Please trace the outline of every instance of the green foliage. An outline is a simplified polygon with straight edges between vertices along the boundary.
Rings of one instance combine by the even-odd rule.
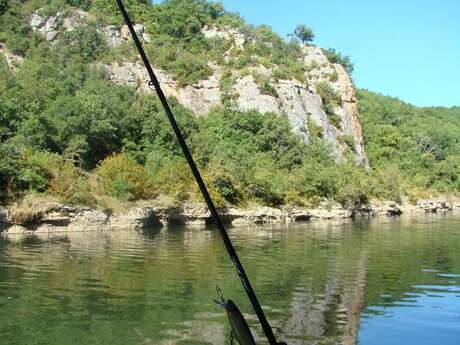
[[[161,67],[167,71],[172,73],[181,86],[191,85],[210,76],[212,72],[211,68],[207,65],[208,60],[204,54],[199,52],[195,53],[189,51],[183,46],[178,46],[173,41],[169,41],[154,47],[149,45],[148,54],[155,56],[155,60],[158,64]]]
[[[147,170],[155,186],[157,186],[159,192],[163,194],[168,195],[173,203],[178,205],[183,202],[195,198],[198,191],[193,176],[187,163],[182,157],[172,157],[168,156],[164,157],[160,157],[156,154],[153,154],[149,159],[155,159],[155,161],[151,160],[147,162]]]
[[[87,5],[88,0],[65,0],[72,4],[72,2],[82,3],[84,9],[89,9],[91,13],[98,17],[105,24],[119,25],[124,21],[120,15],[116,1],[108,0],[91,0],[91,6]],[[149,12],[150,4],[150,0],[123,0],[125,6],[131,17],[135,20],[144,20],[148,19],[147,13]]]
[[[253,77],[255,81],[259,87],[261,94],[264,94],[272,96],[276,98],[280,97],[279,96],[276,90],[273,86],[271,81],[270,78],[269,78],[255,73],[254,72]]]
[[[153,189],[148,177],[147,173],[142,166],[130,158],[124,153],[111,155],[102,161],[95,171],[95,174],[99,177],[104,193],[121,200],[137,200],[153,196]]]
[[[356,144],[354,139],[352,135],[344,135],[339,139],[345,143],[352,152],[355,152],[356,148]]]
[[[338,74],[334,69],[334,73],[333,71],[329,76],[329,80],[332,82],[337,82],[338,80]]]
[[[459,158],[460,145],[457,139],[460,132],[460,108],[418,108],[395,99],[363,90],[358,90],[358,102],[363,128],[364,140],[370,164],[378,171],[386,171],[390,169],[393,175],[398,175],[398,180],[409,189],[430,189],[442,192],[452,192],[458,190],[459,183],[457,163]]]
[[[237,111],[234,74],[249,75],[252,66],[262,65],[275,71],[272,79],[254,76],[262,92],[277,97],[273,81],[295,79],[305,86],[305,73],[316,66],[303,66],[301,49],[296,41],[285,42],[267,26],[250,27],[237,15],[225,11],[221,3],[213,3],[202,0],[170,0],[152,4],[145,0],[132,0],[125,2],[134,18],[145,23],[152,38],[147,50],[155,64],[173,75],[183,87],[211,76],[213,63],[219,64],[223,72],[220,83],[223,108],[213,109],[207,118],[197,118],[174,99],[170,100],[174,112],[213,196],[219,206],[254,201],[268,205],[293,204],[316,204],[324,199],[337,201],[348,207],[355,207],[373,197],[398,200],[402,195],[425,189],[446,192],[457,191],[460,185],[459,109],[416,108],[392,99],[362,91],[358,95],[367,152],[373,169],[369,171],[355,165],[350,157],[340,163],[335,162],[328,147],[322,142],[323,130],[312,121],[308,122],[309,144],[304,143],[294,134],[288,120],[283,115]],[[0,1],[0,38],[10,50],[25,57],[22,65],[14,74],[2,59],[0,65],[0,201],[10,202],[28,193],[47,193],[65,202],[92,204],[98,192],[122,200],[135,200],[164,194],[175,203],[202,200],[159,101],[155,97],[110,82],[105,72],[95,67],[99,61],[108,62],[137,59],[131,43],[115,48],[107,47],[97,25],[122,24],[115,2],[106,0]],[[63,33],[52,45],[30,31],[27,21],[30,13],[39,8],[50,14],[77,6],[91,11],[98,19],[72,31]],[[327,81],[315,85],[331,123],[340,128],[340,118],[333,112],[342,100]],[[243,48],[231,47],[232,43],[222,39],[206,39],[202,33],[204,26],[237,28],[246,38]],[[329,49],[326,53],[331,62],[343,64],[349,71],[352,67],[349,58]],[[342,135],[341,139],[353,151],[355,147],[352,137]],[[332,73],[329,77],[333,82],[339,75]],[[100,183],[101,190],[91,187]]]
[[[308,131],[309,135],[312,140],[315,140],[323,138],[323,128],[317,125],[314,121],[310,119],[310,121],[308,121]]]
[[[62,38],[60,38],[59,46],[57,48],[59,51],[59,55],[67,62],[68,60],[77,58],[83,62],[89,62],[94,60],[101,56],[102,53],[107,49],[106,42],[102,35],[98,30],[97,24],[90,20],[86,25],[77,27],[71,31],[65,31]]]
[[[273,96],[273,97],[278,98],[279,96],[276,90],[272,85],[269,80],[267,80],[263,82],[260,89],[261,93],[261,94],[265,94]]]
[[[312,29],[308,27],[305,25],[298,25],[295,29],[294,33],[295,37],[299,40],[304,44],[309,43],[313,41],[315,36]]]
[[[338,52],[334,49],[323,49],[323,51],[326,56],[331,63],[337,63],[342,65],[345,69],[350,76],[353,73],[354,65],[351,61],[349,56],[345,56]]]
[[[23,13],[21,0],[13,0],[1,3],[0,4],[0,41],[5,43],[10,51],[18,55],[24,55],[30,47],[32,42],[31,37],[32,36],[30,27],[29,27],[27,15]]]
[[[340,128],[341,126],[341,122],[340,118],[336,115],[335,111],[335,107],[336,107],[340,104],[341,100],[340,96],[337,93],[330,85],[328,82],[322,81],[316,85],[316,89],[322,100],[323,108],[325,112],[328,116],[331,122],[335,127]]]
[[[224,108],[232,109],[236,109],[236,102],[238,98],[238,92],[234,89],[235,82],[230,69],[226,68],[223,73],[220,80],[219,84],[220,88],[220,94],[221,102]]]

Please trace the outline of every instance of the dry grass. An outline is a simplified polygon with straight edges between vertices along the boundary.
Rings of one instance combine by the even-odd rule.
[[[14,224],[29,224],[34,223],[38,221],[43,218],[43,217],[52,206],[56,204],[56,200],[52,197],[39,194],[27,194],[22,200],[10,206],[9,209],[11,220]]]

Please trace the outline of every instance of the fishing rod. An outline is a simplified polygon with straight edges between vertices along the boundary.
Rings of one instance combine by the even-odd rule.
[[[150,78],[149,86],[154,87],[174,132],[192,172],[203,197],[214,220],[220,235],[248,297],[261,325],[265,335],[270,345],[281,345],[286,343],[278,343],[271,327],[259,302],[241,262],[231,241],[209,193],[197,166],[192,156],[187,144],[177,123],[163,91],[147,57],[140,41],[126,10],[122,0],[116,0],[121,13],[132,37]]]

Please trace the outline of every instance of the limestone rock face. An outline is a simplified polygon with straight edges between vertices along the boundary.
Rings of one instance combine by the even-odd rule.
[[[70,13],[66,13],[60,12],[55,15],[49,16],[42,15],[39,10],[30,16],[29,23],[33,31],[37,32],[43,35],[48,42],[54,41],[61,32],[72,31],[77,27],[85,25],[89,20],[93,19],[89,13],[81,10],[76,10]],[[127,25],[123,25],[120,31],[116,26],[99,27],[99,32],[103,34],[106,39],[107,43],[110,47],[115,47],[131,38]],[[139,38],[146,42],[150,42],[150,37],[146,31],[144,26],[140,24],[135,24],[134,28]]]
[[[234,42],[234,46],[241,49],[246,41],[245,35],[238,30],[233,28],[205,27],[202,32],[206,38],[211,39],[215,38],[219,39],[230,40]]]
[[[234,92],[238,95],[236,105],[242,111],[255,109],[263,113],[271,112],[287,116],[295,133],[308,142],[309,138],[309,123],[313,122],[321,129],[323,139],[331,145],[335,158],[339,161],[343,158],[346,151],[351,149],[358,163],[368,165],[365,152],[361,127],[354,88],[349,76],[341,65],[329,63],[327,67],[320,67],[307,74],[309,86],[304,85],[295,79],[273,81],[272,85],[277,95],[263,94],[253,75],[240,76],[236,71],[233,76],[235,83],[233,87]],[[177,98],[178,102],[192,110],[198,116],[206,116],[211,108],[221,105],[221,93],[219,83],[222,73],[221,67],[212,66],[214,72],[208,79],[200,81],[192,86],[180,87],[174,79],[164,71],[155,69],[166,95]],[[105,67],[111,79],[116,83],[127,84],[144,91],[148,90],[148,76],[143,66],[139,63],[126,62],[120,64],[116,63]],[[340,118],[340,128],[335,127],[323,109],[322,99],[316,91],[315,86],[334,72],[338,75],[336,82],[329,82],[332,88],[340,95],[341,103],[335,110],[336,115]],[[315,47],[308,47],[315,58],[326,59],[321,50]],[[273,71],[260,67],[256,69],[257,74],[271,77]],[[354,139],[350,149],[343,139],[346,136]]]
[[[108,229],[109,216],[101,210],[84,207],[71,207],[58,204],[54,204],[46,207],[41,213],[39,217],[30,222],[23,223],[15,221],[9,212],[3,212],[3,220],[0,216],[0,230],[6,231],[8,234],[25,233],[42,233],[66,231],[95,231]]]
[[[115,47],[131,39],[130,33],[128,27],[125,25],[123,25],[120,31],[116,26],[110,26],[102,28],[102,32],[106,35],[107,43],[112,47]],[[133,26],[135,31],[139,38],[148,43],[152,40],[149,35],[146,31],[144,26],[140,24],[134,24]]]
[[[53,41],[56,36],[57,36],[58,32],[58,16],[51,16],[47,17],[43,16],[37,12],[31,15],[30,21],[30,25],[33,31],[39,32],[45,37],[47,41]]]
[[[415,206],[415,208],[421,212],[430,213],[444,212],[452,210],[453,208],[452,202],[444,198],[438,198],[434,199],[424,199],[418,200]]]
[[[295,79],[281,80],[274,77],[273,70],[260,65],[248,68],[250,73],[243,75],[238,71],[233,71],[233,91],[236,95],[236,107],[243,111],[255,109],[263,113],[271,112],[286,116],[290,122],[294,132],[306,142],[310,140],[309,126],[314,123],[321,131],[322,140],[330,144],[336,161],[342,160],[346,152],[351,152],[359,164],[368,165],[364,148],[363,139],[354,87],[350,77],[341,65],[330,63],[320,48],[313,46],[302,46],[303,57],[301,61],[307,68],[304,77],[307,83]],[[213,73],[208,79],[200,81],[193,85],[183,87],[176,82],[173,77],[164,71],[154,68],[159,80],[167,96],[176,98],[180,104],[192,110],[196,116],[206,116],[213,107],[221,105],[220,81],[223,75],[221,67],[210,63]],[[75,11],[69,14],[58,13],[54,16],[44,17],[38,11],[30,17],[30,24],[33,30],[42,34],[49,41],[57,40],[61,32],[70,31],[92,18],[87,12]],[[143,91],[149,90],[147,73],[141,62],[124,62],[107,65],[98,64],[106,70],[111,80],[116,83],[129,85]],[[229,52],[235,49],[245,49],[245,43],[252,40],[239,30],[230,28],[205,27],[202,31],[205,38],[228,40],[230,47],[226,54],[226,58],[230,58]],[[331,120],[324,110],[323,101],[317,91],[317,84],[327,82],[340,98],[334,112],[340,123]],[[109,46],[114,47],[130,40],[129,29],[125,25],[119,29],[113,26],[99,27]],[[255,76],[261,76],[269,82],[273,92],[264,93]],[[143,25],[136,24],[135,29],[140,38],[147,42],[151,39]]]

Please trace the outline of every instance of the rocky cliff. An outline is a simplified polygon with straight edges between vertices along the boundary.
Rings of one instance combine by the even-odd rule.
[[[353,154],[361,165],[368,165],[364,149],[362,132],[353,82],[341,64],[330,63],[322,50],[315,46],[302,46],[302,63],[307,67],[303,77],[307,82],[300,82],[296,79],[281,79],[274,75],[274,71],[261,65],[250,68],[244,72],[235,70],[231,72],[232,85],[230,90],[235,96],[235,106],[241,110],[256,109],[262,113],[273,112],[288,118],[295,133],[308,142],[311,138],[312,127],[319,129],[319,135],[325,142],[329,143],[336,160],[342,160],[347,151]],[[196,116],[206,116],[213,107],[221,105],[222,97],[221,81],[224,73],[223,67],[213,63],[208,63],[213,72],[208,78],[191,85],[183,87],[168,73],[160,69],[155,69],[166,95],[177,98],[178,102],[192,110]],[[46,16],[36,12],[30,18],[29,23],[33,31],[37,32],[53,45],[64,31],[71,31],[87,22],[92,16],[86,12],[76,9],[75,11]],[[107,64],[100,64],[107,72],[110,79],[114,82],[131,86],[144,91],[149,90],[147,74],[140,61],[133,62],[124,60]],[[230,52],[234,49],[244,49],[246,40],[252,39],[236,29],[228,28],[206,27],[201,31],[205,38],[228,40],[230,44],[225,59],[231,59]],[[99,26],[98,30],[104,35],[110,47],[116,47],[130,39],[127,27]],[[325,110],[325,101],[318,89],[319,84],[326,84],[336,94],[338,99],[333,105],[334,120]],[[143,25],[137,24],[135,28],[142,40],[148,43],[151,39]],[[6,47],[1,47],[0,52],[5,55],[10,66],[19,64],[20,60],[7,53]],[[270,82],[271,92],[264,92],[257,78],[262,78]]]

